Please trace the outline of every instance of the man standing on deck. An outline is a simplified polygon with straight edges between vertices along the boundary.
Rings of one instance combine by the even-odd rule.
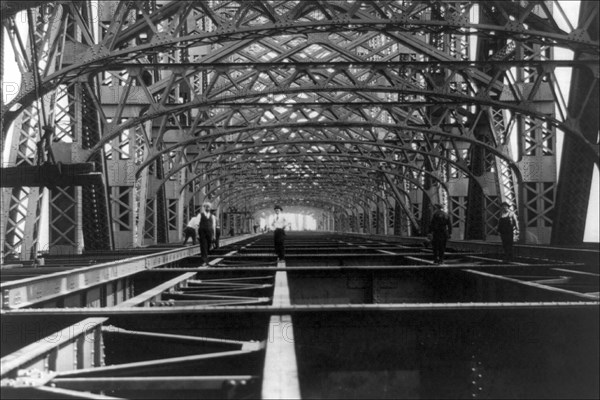
[[[431,243],[433,250],[434,264],[443,264],[446,245],[447,240],[450,238],[452,231],[452,224],[449,216],[442,208],[441,204],[434,204],[433,207],[434,211],[429,228],[432,235]]]
[[[288,224],[285,218],[281,214],[282,210],[281,206],[277,205],[273,208],[276,214],[270,227],[274,230],[274,249],[279,261],[284,260],[285,254],[285,229]]]
[[[211,212],[211,202],[205,201],[202,206],[203,210],[200,214],[200,218],[198,232],[199,241],[200,243],[201,255],[203,262],[203,266],[208,266],[208,255],[211,244],[216,235],[215,231],[217,223],[216,222],[216,218]]]

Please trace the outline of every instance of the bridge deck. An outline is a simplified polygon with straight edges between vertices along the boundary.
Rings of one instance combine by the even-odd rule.
[[[493,245],[450,242],[446,265],[433,265],[431,252],[420,240],[293,232],[287,235],[286,259],[277,263],[270,235],[251,235],[229,239],[211,254],[210,267],[203,267],[196,246],[155,248],[131,253],[77,256],[62,264],[59,257],[49,257],[47,265],[2,269],[2,398],[180,398],[199,395],[212,398],[373,398],[506,397],[535,398],[563,396],[598,397],[598,274],[595,266],[582,261],[594,257],[593,250],[565,250],[562,257],[548,257],[560,252],[556,248],[536,258],[537,249],[520,248],[516,261],[505,264]],[[18,271],[29,277],[19,280]]]

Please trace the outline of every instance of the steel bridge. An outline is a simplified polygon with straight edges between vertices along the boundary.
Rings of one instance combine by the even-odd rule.
[[[2,1],[1,184],[2,398],[598,398],[598,384],[598,243],[584,242],[592,178],[599,165],[599,3],[546,1],[287,1],[160,1]],[[182,246],[182,230],[204,201],[211,200],[224,234],[221,247],[211,251],[209,267],[201,267],[198,246]],[[285,261],[276,261],[271,235],[252,230],[262,216],[270,216],[274,205],[315,220],[315,232],[290,231]],[[454,226],[446,266],[435,265],[426,240],[433,203],[441,204]],[[497,227],[501,202],[507,202],[518,217],[521,233],[512,262],[503,261]]]

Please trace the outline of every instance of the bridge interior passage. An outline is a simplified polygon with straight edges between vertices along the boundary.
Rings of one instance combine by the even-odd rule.
[[[161,248],[142,256],[123,253],[119,260],[44,275],[42,266],[38,277],[3,282],[3,308],[2,398],[42,398],[46,396],[90,398],[101,395],[117,398],[358,398],[459,398],[477,396],[492,398],[546,398],[558,395],[592,398],[598,394],[598,308],[599,276],[584,263],[521,256],[507,264],[495,250],[459,251],[450,247],[446,265],[433,264],[432,251],[419,240],[375,238],[371,236],[292,232],[287,235],[286,261],[276,261],[270,233],[229,239],[211,254],[209,267],[204,267],[197,246]],[[104,275],[106,268],[129,268],[141,259],[144,267],[125,276],[100,281],[75,291],[34,293],[37,287],[57,285],[55,280],[78,281]],[[15,293],[33,293],[17,300]]]
[[[595,1],[569,2],[567,8],[559,1],[498,2],[478,1],[437,2],[419,1],[151,1],[2,2],[2,153],[2,260],[7,262],[33,260],[42,252],[57,254],[179,243],[184,226],[206,200],[211,201],[224,232],[247,233],[279,203],[286,211],[309,219],[316,230],[409,236],[427,234],[431,203],[440,203],[453,219],[453,239],[500,241],[496,229],[502,201],[518,215],[522,243],[580,246],[584,241],[587,217],[597,212],[597,203],[588,210],[593,173],[598,165],[598,6]]]
[[[294,1],[148,0],[138,1],[1,1],[0,127],[2,134],[0,253],[2,300],[2,395],[7,397],[86,398],[214,397],[231,398],[448,397],[491,398],[598,397],[598,237],[585,236],[598,222],[593,179],[598,170],[599,28],[600,2],[526,1]],[[182,246],[184,227],[208,200],[220,226],[222,247],[212,250],[208,267],[202,266],[198,246]],[[425,244],[434,203],[448,214],[453,228],[446,264],[439,267]],[[519,234],[512,263],[502,261],[498,223],[503,202],[516,215]],[[272,222],[275,204],[282,207],[290,228],[285,261],[276,261],[271,236],[258,231]]]

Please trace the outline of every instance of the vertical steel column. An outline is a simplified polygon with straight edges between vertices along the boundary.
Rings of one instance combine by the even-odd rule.
[[[156,204],[155,202],[156,224],[156,243],[168,243],[167,210],[167,200],[165,186],[163,184],[155,190],[155,196]],[[161,156],[160,162],[157,163],[157,178],[161,180],[164,178],[164,167]]]
[[[146,231],[146,210],[148,186],[150,172],[150,168],[145,168],[140,172],[136,178],[135,187],[134,205],[133,210],[135,220],[134,225],[134,246],[138,247],[145,245]],[[144,140],[147,136],[146,132],[152,131],[152,122],[148,121],[143,125],[138,126],[135,133],[135,139],[134,162],[136,167],[143,163],[147,156],[149,151],[146,141]]]
[[[107,250],[114,249],[114,237],[112,229],[109,205],[109,197],[106,179],[100,184],[87,185],[82,188],[82,206],[85,211],[82,215],[82,223],[87,228],[82,230],[85,250]],[[82,83],[76,83],[75,90],[80,97],[80,101],[75,102],[75,107],[81,108],[81,118],[80,129],[81,141],[77,156],[82,155],[97,144],[100,139],[100,124],[98,118],[98,112],[95,108],[89,92],[82,89]],[[106,176],[106,167],[103,151],[93,155],[92,161],[95,165],[95,169],[102,172]],[[93,78],[93,90],[97,93],[97,81]]]
[[[589,196],[593,174],[594,164],[598,165],[598,157],[589,149],[582,148],[583,143],[576,138],[567,134],[564,139],[560,173],[558,183],[555,210],[555,217],[551,239],[551,244],[578,244],[583,242],[588,208]],[[599,126],[598,115],[599,101],[598,64],[595,70],[574,69],[571,81],[568,123],[572,126],[578,128],[589,142],[593,144],[597,142]],[[599,2],[583,1],[580,6],[579,29],[593,41],[598,41],[599,24],[598,20]],[[587,59],[588,55],[575,52],[574,59]]]
[[[82,101],[81,94],[82,90],[80,82],[74,81],[58,87],[50,94],[51,106],[47,125],[53,127],[53,134],[52,153],[55,161],[67,164],[75,162],[82,162],[85,157],[82,153]],[[82,188],[74,186],[59,187],[49,186],[49,252],[55,254],[64,254],[81,253],[84,246],[82,211]],[[67,45],[73,43],[82,44],[81,28],[69,12],[61,16],[65,27],[59,31],[55,27],[55,34],[52,40],[58,44],[57,53],[62,53]],[[82,8],[77,10],[81,19],[79,23],[85,23],[91,21],[91,16],[86,11],[86,3],[82,3]],[[65,64],[74,60],[62,58]]]
[[[469,150],[470,154],[469,161],[470,172],[475,176],[477,181],[469,179],[466,214],[465,233],[464,239],[471,240],[485,240],[488,232],[487,221],[487,202],[486,197],[490,197],[495,198],[497,191],[498,179],[489,167],[494,165],[492,156],[482,146],[471,146]],[[474,133],[477,139],[483,142],[494,144],[493,133],[491,130],[487,114],[483,114],[481,123],[476,128]]]
[[[405,232],[403,232],[403,223],[404,219],[405,219],[403,214],[402,209],[398,201],[394,199],[394,229],[393,234],[397,236],[405,236]]]
[[[556,133],[555,128],[545,121],[531,116],[519,115],[517,119],[517,132],[519,136],[519,159],[518,163],[522,178],[521,184],[518,188],[517,196],[519,213],[518,218],[521,225],[521,239],[531,243],[549,243],[554,214],[557,166],[556,165]],[[533,70],[520,69],[518,75],[518,80],[521,84],[523,89],[523,96],[530,97],[529,104],[542,114],[554,116],[555,112],[555,106],[548,83],[543,82],[534,98],[527,92],[531,90],[533,82],[539,78]],[[518,49],[522,58],[531,58],[529,54],[533,49]]]
[[[472,179],[469,181],[468,194],[468,199],[467,216],[465,226],[465,234],[464,238],[467,240],[485,240],[485,201],[482,188]],[[471,172],[474,176],[479,177],[483,175],[484,154],[485,150],[481,147],[477,146],[471,146],[470,150],[470,168]]]
[[[37,249],[40,230],[40,209],[43,198],[43,189],[35,187],[15,187],[8,189],[2,189],[2,221],[0,227],[3,233],[2,260],[17,259],[26,260],[34,256]],[[61,22],[63,15],[55,15],[46,21],[42,18],[38,18],[40,12],[36,9],[28,12],[27,22],[30,26],[30,32],[34,30],[34,36],[28,42],[21,35],[14,15],[2,23],[6,28],[9,39],[15,50],[15,55],[21,74],[20,87],[29,88],[36,84],[38,74],[45,69],[50,73],[56,68],[45,49],[45,45],[56,40],[57,30],[52,28]],[[45,149],[40,150],[43,154],[37,154],[38,145],[41,141],[40,131],[44,122],[46,99],[40,98],[36,103],[23,111],[14,123],[9,158],[4,166],[35,165],[39,158],[43,160]],[[30,44],[35,42],[35,48]]]
[[[139,127],[124,130],[104,146],[104,159],[106,167],[110,214],[114,238],[114,248],[128,248],[136,244],[136,207],[137,195],[136,178],[134,174],[138,157]],[[102,111],[107,120],[104,129],[109,131],[120,125],[126,119],[138,116],[142,108],[148,101],[138,90],[141,84],[139,74],[128,71],[120,74],[112,73],[104,74],[98,79],[102,79],[99,91],[99,99]],[[122,3],[108,3],[98,9],[97,28],[100,35],[99,41],[102,42],[112,38],[120,28],[120,22],[126,21],[133,24],[135,17],[129,13],[128,4]]]
[[[422,198],[421,205],[421,212],[420,216],[421,224],[420,222],[421,229],[419,233],[416,233],[416,235],[424,235],[429,233],[429,227],[432,215],[431,211],[432,201],[430,200],[430,196],[425,195],[425,193],[421,193]],[[426,191],[431,191],[432,186],[431,183],[432,178],[428,175],[425,175],[425,180],[424,187]]]
[[[467,202],[467,213],[465,235],[465,239],[484,240],[490,235],[496,235],[497,220],[500,201],[506,200],[516,209],[516,197],[513,173],[506,162],[500,158],[491,156],[487,151],[478,146],[470,148],[470,163],[471,173],[477,177],[479,185],[472,181],[469,182],[469,192]],[[511,125],[507,125],[502,109],[495,109],[488,107],[483,109],[482,119],[473,134],[481,141],[495,147],[510,158],[510,151],[509,142]],[[515,51],[514,43],[505,39],[479,37],[476,58],[479,60],[488,58],[492,61],[503,61],[510,57]],[[479,23],[495,23],[493,17],[480,8]],[[496,66],[490,65],[488,73],[492,76],[498,75],[501,71]]]

